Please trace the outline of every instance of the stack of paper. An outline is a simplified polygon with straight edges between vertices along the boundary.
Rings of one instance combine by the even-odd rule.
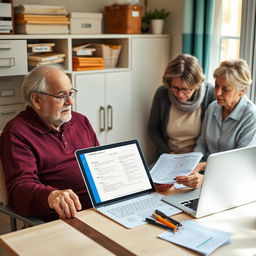
[[[98,56],[102,56],[104,59],[105,68],[106,67],[116,67],[117,63],[120,53],[122,47],[121,45],[105,44],[98,44],[94,45],[97,47],[97,54]]]
[[[95,70],[104,69],[104,61],[102,57],[77,57],[73,56],[72,61],[73,59],[73,71],[80,71]]]
[[[162,233],[158,237],[165,240],[182,246],[200,253],[204,255],[209,255],[218,248],[226,244],[230,243],[230,238],[231,240],[232,233],[207,227],[194,221],[182,221],[183,229],[180,231],[174,233],[169,231]]]
[[[28,58],[28,65],[33,67],[34,66],[38,66],[48,64],[53,64],[60,63],[64,61],[65,54],[63,53],[39,53],[41,54],[33,55],[29,55]]]
[[[67,12],[64,6],[39,5],[34,5],[24,4],[14,8],[15,12],[15,24],[17,33],[34,34],[60,34],[65,33],[63,34],[69,33],[69,27],[68,29],[69,19],[67,16]]]

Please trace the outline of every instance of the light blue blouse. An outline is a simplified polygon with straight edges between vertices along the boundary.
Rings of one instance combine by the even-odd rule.
[[[252,102],[244,95],[240,100],[236,107],[226,119],[222,121],[222,106],[215,101],[210,104],[206,112],[202,127],[201,134],[198,138],[196,148],[195,146],[194,151],[203,153],[206,158],[209,154],[243,147],[247,146],[256,145],[256,105]]]

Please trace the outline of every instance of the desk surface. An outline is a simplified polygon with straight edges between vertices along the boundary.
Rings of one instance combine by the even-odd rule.
[[[68,255],[113,255],[113,254],[60,219],[52,222],[33,227],[15,232],[0,236],[0,246],[6,250],[12,255],[38,255],[59,255],[63,256]],[[78,212],[78,218],[103,234],[110,238],[130,251],[137,255],[177,255],[198,255],[197,253],[157,238],[157,235],[165,231],[161,228],[149,224],[132,229],[127,229],[91,209]],[[233,255],[237,256],[241,255],[256,256],[256,202],[202,218],[194,220],[211,227],[220,229],[234,233],[230,244],[217,249],[212,255],[225,256]],[[193,218],[182,212],[174,217],[179,221]]]

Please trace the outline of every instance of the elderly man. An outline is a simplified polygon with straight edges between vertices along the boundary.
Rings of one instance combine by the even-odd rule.
[[[30,74],[26,77],[22,86],[22,93],[27,106],[25,111],[21,112],[13,119],[8,122],[3,131],[0,142],[0,157],[2,161],[5,175],[9,201],[12,207],[20,214],[26,216],[36,216],[46,221],[52,220],[58,218],[70,218],[76,216],[77,211],[83,209],[90,208],[91,204],[74,153],[76,149],[96,146],[99,144],[95,134],[87,118],[81,114],[72,111],[73,97],[77,91],[73,88],[69,78],[60,68],[50,65],[45,65],[33,69]]]

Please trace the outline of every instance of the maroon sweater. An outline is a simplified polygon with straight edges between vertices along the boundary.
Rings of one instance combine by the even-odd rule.
[[[2,134],[0,141],[0,155],[3,165],[10,205],[20,214],[26,216],[36,216],[45,220],[50,220],[58,218],[57,214],[48,207],[48,196],[51,191],[57,189],[72,189],[79,197],[83,209],[90,208],[91,205],[79,167],[74,154],[75,150],[99,145],[97,138],[87,118],[79,113],[72,112],[72,119],[61,126],[61,131],[59,132],[51,128],[45,124],[31,107],[27,107],[27,109],[19,114],[6,125]]]

